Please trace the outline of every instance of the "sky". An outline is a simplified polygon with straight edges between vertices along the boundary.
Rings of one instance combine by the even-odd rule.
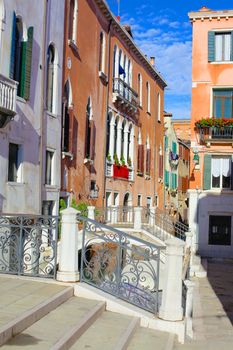
[[[148,57],[155,56],[155,66],[165,79],[168,85],[165,91],[165,110],[172,113],[174,118],[185,119],[190,118],[191,90],[191,65],[192,43],[192,28],[187,13],[193,11],[199,10],[203,5],[214,10],[229,9],[233,9],[233,0],[165,0],[161,1],[155,0],[120,0],[120,15],[122,24],[130,24],[132,29],[134,40],[140,48]],[[107,0],[108,5],[114,14],[118,14],[118,0]]]

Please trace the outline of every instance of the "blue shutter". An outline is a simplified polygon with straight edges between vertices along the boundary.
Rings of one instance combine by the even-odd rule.
[[[215,32],[213,31],[209,31],[208,34],[208,62],[211,62],[215,60]]]
[[[15,42],[16,28],[16,14],[17,13],[13,12],[13,21],[12,30],[11,47],[10,65],[10,72],[9,74],[11,79],[15,78],[14,77],[15,58],[15,46],[16,40]]]
[[[165,152],[167,150],[168,146],[168,136],[165,136],[165,140],[164,142],[165,148]]]
[[[177,152],[177,146],[176,142],[173,141],[172,144],[172,151],[175,155]]]
[[[209,190],[211,187],[211,155],[209,154],[205,154],[204,157],[204,182],[203,186],[204,190]]]

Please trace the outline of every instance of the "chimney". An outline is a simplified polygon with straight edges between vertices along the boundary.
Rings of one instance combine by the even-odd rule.
[[[120,23],[120,16],[116,16],[117,19]]]
[[[155,58],[156,57],[152,56],[150,58],[150,63],[153,67],[155,64]]]

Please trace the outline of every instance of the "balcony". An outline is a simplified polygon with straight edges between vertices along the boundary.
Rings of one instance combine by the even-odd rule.
[[[139,104],[138,95],[130,86],[121,79],[119,78],[114,78],[113,81],[113,103],[115,103],[119,109],[119,107],[121,107],[127,112],[129,113],[136,114],[138,109]]]
[[[129,177],[129,169],[125,166],[117,165],[113,164],[113,176],[114,178],[127,179],[128,181]]]
[[[222,127],[201,127],[197,129],[199,129],[200,141],[208,146],[212,143],[232,143],[233,145],[233,127],[231,126],[224,126]]]
[[[17,87],[18,83],[13,80],[6,77],[0,74],[0,128],[2,128],[6,126],[15,115],[16,113],[16,105]]]

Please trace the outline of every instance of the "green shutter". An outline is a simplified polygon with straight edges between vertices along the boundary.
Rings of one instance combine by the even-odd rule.
[[[208,34],[208,62],[211,62],[215,60],[215,32],[213,31],[209,31]]]
[[[13,14],[13,21],[12,30],[11,47],[10,65],[10,73],[9,75],[12,80],[14,77],[15,58],[15,43],[16,25],[16,15],[14,11]]]
[[[172,144],[172,151],[175,155],[177,152],[177,146],[176,142],[173,141]]]
[[[209,190],[211,187],[211,155],[209,154],[205,154],[204,157],[204,184],[203,186],[204,190]]]
[[[172,173],[172,182],[171,189],[173,190],[177,189],[177,174],[176,173]]]
[[[24,97],[25,81],[25,68],[26,54],[26,50],[27,42],[22,41],[21,44],[21,68],[20,66],[21,72],[21,77],[19,83],[19,95],[20,97]]]
[[[165,136],[164,144],[165,148],[165,152],[167,150],[168,146],[168,136]]]
[[[20,92],[20,96],[24,98],[25,100],[29,100],[30,94],[30,89],[31,73],[32,57],[33,37],[33,27],[28,28],[28,41],[26,42],[22,42],[22,50],[21,71]]]
[[[165,170],[165,186],[169,187],[169,171]]]

